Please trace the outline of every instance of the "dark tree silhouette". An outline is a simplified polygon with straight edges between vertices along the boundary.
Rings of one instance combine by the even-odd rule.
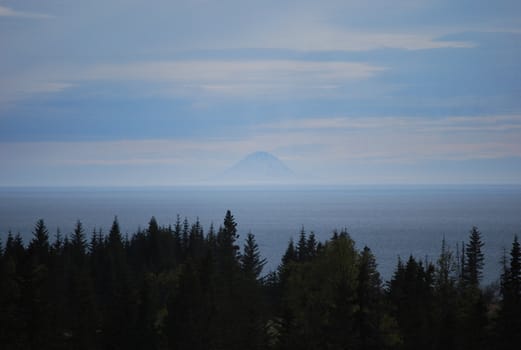
[[[498,332],[500,335],[500,344],[503,349],[513,349],[521,343],[521,248],[516,234],[510,253],[510,262],[507,266],[505,262],[501,279],[501,288],[502,300],[498,323],[499,328]]]
[[[19,234],[8,233],[0,252],[0,343],[2,349],[183,349],[372,349],[512,349],[520,343],[521,285],[521,248],[515,236],[509,259],[505,258],[499,301],[492,298],[479,287],[484,262],[480,232],[473,227],[466,249],[453,255],[444,240],[436,265],[411,257],[405,262],[399,261],[394,275],[384,289],[377,267],[376,260],[368,247],[358,250],[346,230],[334,231],[330,240],[319,242],[302,228],[296,246],[291,239],[277,269],[263,276],[264,259],[252,233],[246,235],[243,251],[239,253],[237,224],[231,212],[227,211],[222,225],[216,233],[212,224],[206,233],[198,220],[192,224],[178,217],[174,226],[161,226],[153,216],[145,229],[123,238],[116,216],[106,237],[100,230],[94,230],[88,244],[81,222],[77,221],[70,237],[63,237],[59,230],[51,243],[43,220],[37,220],[30,243],[25,247]]]
[[[261,257],[260,251],[255,239],[254,235],[250,232],[248,233],[244,247],[243,253],[241,257],[241,265],[242,269],[246,274],[247,276],[251,276],[256,279],[258,279],[267,260]]]
[[[484,255],[482,251],[484,244],[481,240],[481,234],[478,229],[475,225],[470,232],[470,236],[469,241],[466,246],[465,253],[465,262],[464,266],[463,275],[464,281],[468,286],[476,288],[478,287],[482,276],[482,272],[484,264]]]

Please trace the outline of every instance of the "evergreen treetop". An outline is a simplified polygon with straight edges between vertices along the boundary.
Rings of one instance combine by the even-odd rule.
[[[465,258],[463,272],[463,277],[464,281],[468,286],[472,287],[477,288],[481,279],[484,263],[484,255],[482,251],[484,244],[481,239],[481,234],[477,227],[473,226],[470,232],[470,236],[469,241],[466,246],[465,253]]]

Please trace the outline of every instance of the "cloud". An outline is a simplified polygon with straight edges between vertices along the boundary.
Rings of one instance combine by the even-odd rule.
[[[492,115],[490,116],[452,116],[440,118],[424,117],[344,117],[297,119],[261,125],[258,129],[265,130],[264,137],[272,138],[266,144],[279,145],[282,152],[294,159],[316,159],[318,163],[329,164],[355,161],[395,163],[428,160],[454,160],[487,159],[514,157],[521,157],[521,148],[519,144],[521,137],[521,115]],[[277,137],[283,140],[290,140],[285,147],[276,142]]]
[[[0,107],[19,100],[38,94],[45,94],[58,93],[70,88],[74,85],[70,82],[58,81],[52,80],[44,77],[30,76],[25,74],[17,78],[0,78]]]
[[[494,115],[490,116],[461,116],[431,117],[341,117],[311,118],[297,119],[265,124],[259,127],[263,128],[277,130],[315,130],[319,129],[340,130],[375,129],[407,130],[418,133],[443,132],[495,132],[521,129],[521,115]]]
[[[491,116],[475,117],[450,117],[434,120],[423,118],[395,117],[306,119],[292,122],[258,126],[253,134],[245,129],[241,137],[229,138],[134,140],[79,142],[30,142],[2,143],[0,149],[0,160],[7,166],[16,164],[39,164],[69,166],[126,166],[149,167],[153,165],[168,166],[181,166],[188,174],[191,169],[203,169],[206,173],[222,170],[252,151],[263,150],[273,152],[290,163],[291,167],[311,169],[348,162],[371,162],[390,163],[413,162],[428,160],[458,160],[521,157],[519,142],[521,138],[521,115]]]
[[[506,166],[510,160],[517,162],[521,159],[521,115],[491,115],[477,117],[457,116],[435,119],[404,117],[392,117],[351,118],[345,117],[303,119],[255,126],[253,132],[246,127],[236,137],[192,138],[75,142],[0,142],[0,161],[6,170],[0,178],[0,184],[23,184],[16,174],[31,174],[35,168],[44,170],[49,176],[31,180],[32,184],[139,185],[149,184],[164,185],[193,184],[205,180],[229,167],[250,152],[264,150],[274,153],[299,174],[308,175],[321,181],[342,183],[350,178],[384,182],[392,178],[392,169],[413,169],[425,178],[430,178],[432,174],[421,169],[425,165],[432,167],[440,162],[469,161],[480,162],[497,161]],[[507,171],[497,178],[513,178],[516,173]],[[413,183],[420,180],[404,173],[404,178]],[[381,170],[377,173],[366,173],[371,166]],[[449,170],[439,169],[445,176],[452,176]]]
[[[300,1],[284,2],[284,4],[268,1],[244,5],[243,2],[215,2],[202,7],[195,4],[190,7],[192,14],[189,19],[197,26],[204,28],[211,22],[211,30],[196,31],[189,41],[183,41],[183,49],[247,49],[252,48],[293,50],[311,52],[340,51],[363,51],[383,49],[420,50],[428,50],[446,48],[470,48],[475,46],[475,42],[444,39],[445,36],[461,30],[452,26],[431,24],[438,15],[432,13],[432,1],[351,1]],[[424,18],[431,25],[426,25],[417,18]]]
[[[38,19],[49,19],[53,18],[53,16],[45,14],[26,12],[17,11],[7,7],[3,6],[0,5],[0,17],[12,17],[17,18]]]
[[[360,62],[303,61],[293,60],[194,60],[189,61],[154,62],[135,63],[116,65],[102,65],[87,71],[81,79],[91,80],[140,81],[161,82],[170,84],[170,91],[176,94],[183,94],[189,92],[193,92],[233,96],[256,95],[273,95],[286,92],[326,90],[334,89],[348,81],[369,79],[385,69],[384,68]]]
[[[198,98],[207,96],[230,97],[257,97],[320,96],[329,95],[337,89],[350,82],[370,79],[386,69],[386,68],[362,62],[278,60],[192,60],[190,61],[163,61],[114,64],[103,64],[86,67],[63,67],[47,68],[41,72],[25,72],[21,76],[1,79],[0,84],[0,104],[23,98],[36,93],[47,93],[58,92],[85,82],[116,83],[142,82],[141,94],[149,95],[193,97]]]
[[[372,32],[353,29],[341,29],[323,25],[314,24],[298,26],[294,28],[282,28],[273,33],[267,33],[251,38],[249,42],[223,42],[218,44],[222,46],[249,48],[254,47],[272,49],[288,49],[302,51],[365,51],[381,49],[424,50],[447,48],[454,48],[459,49],[476,47],[475,43],[468,41],[449,40],[439,39],[447,33],[443,32],[431,34],[427,33],[399,32]]]

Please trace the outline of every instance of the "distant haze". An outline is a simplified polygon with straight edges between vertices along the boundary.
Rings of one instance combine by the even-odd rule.
[[[466,1],[357,0],[220,1],[190,0],[124,1],[2,0],[0,4],[0,186],[173,186],[196,185],[218,177],[246,155],[262,150],[274,155],[298,176],[296,181],[324,185],[387,184],[521,184],[521,4],[520,0]],[[257,169],[237,177],[256,178],[254,182],[287,182],[283,177]]]
[[[294,184],[303,180],[275,156],[267,152],[257,151],[246,156],[238,162],[211,181],[215,184],[234,185],[255,185],[278,184]]]

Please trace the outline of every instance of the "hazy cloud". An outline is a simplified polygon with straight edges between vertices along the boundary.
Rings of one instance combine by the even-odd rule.
[[[13,17],[17,18],[38,19],[49,19],[53,18],[53,16],[45,14],[35,13],[29,12],[17,11],[5,6],[0,5],[0,17]]]
[[[105,65],[96,67],[85,74],[84,79],[101,80],[137,80],[170,83],[173,94],[182,94],[192,91],[234,96],[275,94],[285,91],[327,89],[332,89],[347,81],[367,79],[381,72],[384,68],[357,62],[318,62],[287,60],[198,60],[194,61],[156,62],[135,63],[118,65]]]
[[[419,133],[438,131],[439,132],[491,131],[508,131],[517,129],[521,129],[521,115],[496,115],[494,116],[450,116],[433,118],[429,117],[344,117],[309,118],[297,119],[265,124],[261,126],[263,128],[277,130],[314,130],[321,129],[346,130],[369,129],[405,129]]]
[[[275,153],[294,170],[318,176],[326,181],[338,181],[342,177],[340,169],[348,170],[352,164],[410,164],[426,161],[521,158],[519,143],[521,136],[521,115],[506,116],[450,117],[427,121],[421,118],[348,118],[310,119],[292,123],[264,126],[264,131],[251,135],[245,129],[243,137],[230,138],[198,139],[129,140],[94,142],[26,142],[4,143],[0,144],[0,160],[6,168],[43,164],[49,167],[58,167],[63,170],[87,167],[138,169],[142,172],[155,172],[157,165],[164,169],[164,184],[203,180],[233,164],[250,152],[264,150]],[[334,165],[338,168],[335,173],[329,173],[328,169]]]
[[[242,40],[217,42],[218,46],[234,48],[249,48],[253,47],[271,49],[288,49],[302,51],[364,51],[388,48],[392,49],[415,50],[423,50],[447,48],[471,48],[476,46],[474,42],[466,41],[445,40],[441,38],[446,32],[444,31],[432,34],[420,32],[416,33],[408,32],[373,32],[356,29],[342,29],[324,25],[320,23],[303,23],[291,28],[275,28],[264,31],[260,34],[252,34],[252,37]]]
[[[72,86],[91,81],[120,83],[141,82],[149,84],[142,88],[143,95],[181,96],[188,97],[215,96],[232,97],[324,95],[349,82],[368,79],[385,70],[385,68],[360,62],[280,60],[195,60],[191,61],[163,61],[97,65],[93,67],[64,67],[46,68],[46,72],[38,72],[0,81],[0,89],[3,93],[0,102],[15,100],[39,93],[59,92]]]

